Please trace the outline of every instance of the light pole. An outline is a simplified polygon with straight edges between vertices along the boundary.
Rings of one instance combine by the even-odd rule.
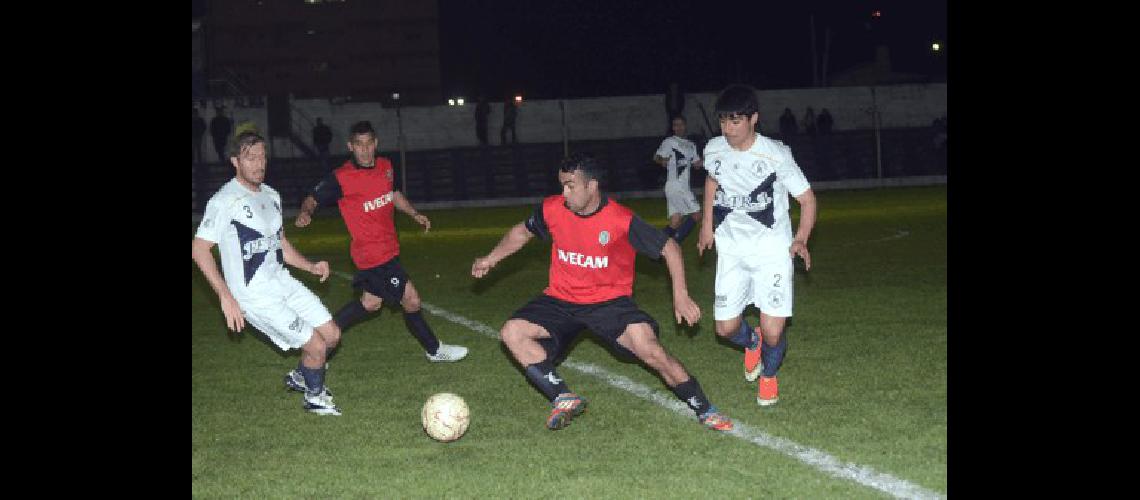
[[[398,127],[398,147],[400,152],[401,174],[401,191],[407,197],[406,180],[406,167],[405,142],[404,135],[402,129],[402,119],[400,101],[400,95],[397,91],[390,95],[396,104],[396,108]]]

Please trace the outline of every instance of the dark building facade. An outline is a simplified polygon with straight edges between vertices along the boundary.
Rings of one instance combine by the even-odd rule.
[[[392,92],[399,92],[403,104],[437,105],[443,102],[440,80],[438,2],[434,0],[210,0],[202,23],[205,74],[211,83],[209,92],[257,95],[292,95],[297,98],[323,98],[389,102]]]

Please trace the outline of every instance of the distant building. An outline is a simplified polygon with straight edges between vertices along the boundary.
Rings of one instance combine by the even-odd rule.
[[[384,102],[392,92],[399,92],[404,104],[438,104],[441,100],[438,0],[401,1],[397,0],[249,0],[245,1],[207,0],[206,16],[201,20],[205,74],[210,83],[208,91],[212,97],[223,94],[272,95],[292,95],[296,98],[326,98]]]
[[[892,71],[888,47],[882,45],[876,46],[875,61],[859,64],[843,71],[837,72],[828,78],[827,84],[831,86],[857,86],[880,85],[912,83],[924,83],[930,80],[929,75],[909,73],[900,73]]]

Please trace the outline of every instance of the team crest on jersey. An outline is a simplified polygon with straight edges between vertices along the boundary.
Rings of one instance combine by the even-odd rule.
[[[393,171],[394,170],[390,169],[386,171],[386,175],[389,181],[393,181]]]
[[[773,291],[769,294],[768,299],[769,303],[772,307],[777,308],[781,307],[783,300],[783,293],[779,291]]]
[[[600,244],[604,246],[608,244],[610,240],[610,235],[608,231],[604,230],[599,233],[598,240]]]

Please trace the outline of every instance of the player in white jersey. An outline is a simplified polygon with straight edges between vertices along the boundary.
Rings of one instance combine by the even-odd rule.
[[[341,415],[324,383],[326,353],[339,343],[340,331],[328,310],[314,294],[288,273],[284,265],[288,264],[320,276],[322,282],[327,279],[330,269],[327,261],[311,262],[295,249],[284,236],[280,194],[263,183],[267,164],[264,138],[254,132],[245,132],[231,138],[227,152],[236,171],[236,176],[210,198],[192,244],[192,258],[218,296],[227,325],[232,331],[241,332],[246,319],[282,350],[301,348],[302,354],[298,368],[285,376],[287,388],[303,391],[303,408],[319,415]],[[219,271],[211,251],[213,245],[218,245],[224,277]]]
[[[783,334],[786,319],[792,315],[793,293],[793,256],[800,255],[809,271],[811,262],[807,244],[816,219],[817,203],[812,189],[786,145],[755,132],[758,116],[758,102],[753,88],[734,84],[725,89],[717,99],[716,109],[723,135],[711,139],[703,151],[707,175],[703,202],[704,216],[698,243],[699,253],[715,245],[718,253],[715,287],[714,315],[716,334],[745,348],[744,372],[746,380],[753,381],[759,376],[757,403],[763,407],[778,401],[777,373],[786,351],[786,341]],[[754,331],[741,316],[749,302],[760,311],[760,326]],[[800,222],[793,237],[789,214],[789,194],[800,203]]]
[[[669,236],[673,237],[678,243],[682,242],[700,219],[700,208],[690,186],[690,174],[693,168],[699,168],[703,165],[695,143],[685,138],[686,128],[686,120],[681,114],[672,118],[672,130],[674,135],[664,139],[655,153],[654,161],[667,170],[666,181],[664,187],[667,203],[667,214],[670,220],[669,225],[663,231]]]

